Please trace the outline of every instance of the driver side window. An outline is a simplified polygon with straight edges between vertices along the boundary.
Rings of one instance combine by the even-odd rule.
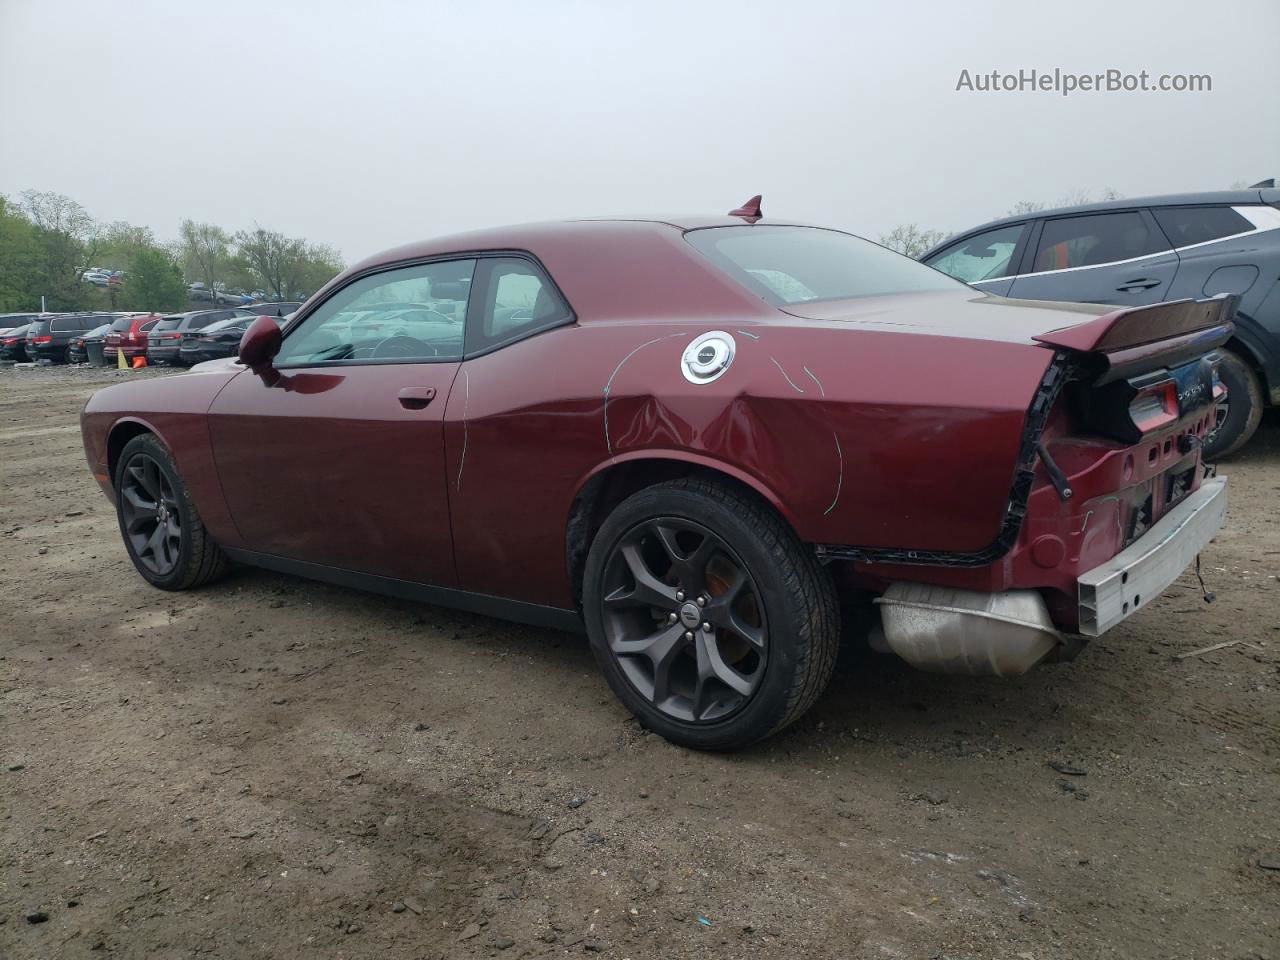
[[[464,322],[476,263],[474,259],[427,263],[380,272],[355,280],[332,295],[285,338],[276,360],[277,367],[314,366],[337,362],[420,362],[461,359],[463,349]]]

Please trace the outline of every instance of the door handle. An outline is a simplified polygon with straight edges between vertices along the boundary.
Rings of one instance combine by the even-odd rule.
[[[434,398],[436,394],[435,388],[425,387],[407,387],[401,389],[398,394],[399,403],[406,409],[415,410],[424,409]]]
[[[1157,279],[1139,278],[1126,282],[1115,289],[1121,292],[1131,292],[1137,290],[1146,290],[1160,285],[1163,281]]]

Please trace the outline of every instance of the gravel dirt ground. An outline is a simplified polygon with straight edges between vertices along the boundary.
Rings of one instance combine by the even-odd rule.
[[[828,693],[799,725],[743,754],[701,756],[644,733],[610,696],[583,639],[245,569],[203,591],[169,595],[149,588],[128,563],[110,506],[86,471],[76,417],[94,388],[137,374],[111,370],[1,369],[0,390],[0,957],[737,958],[1280,958],[1280,525],[1280,420],[1269,420],[1245,453],[1222,469],[1233,479],[1229,524],[1202,559],[1216,603],[1206,604],[1192,575],[1070,664],[1047,666],[1013,682],[925,675],[871,654],[846,653]],[[1179,660],[1176,655],[1227,640],[1237,645]]]

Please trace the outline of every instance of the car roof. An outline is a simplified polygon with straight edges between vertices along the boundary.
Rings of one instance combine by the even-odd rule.
[[[723,226],[744,226],[750,222],[740,217],[695,215],[642,216],[617,216],[536,222],[483,229],[438,237],[411,243],[376,254],[357,264],[356,270],[380,264],[445,254],[473,251],[531,249],[543,243],[575,238],[588,242],[596,236],[624,231],[638,235],[651,234],[655,231],[672,232]],[[788,221],[762,220],[761,225],[812,226]]]
[[[1067,215],[1084,215],[1115,210],[1125,210],[1137,207],[1185,206],[1196,205],[1251,205],[1280,202],[1280,189],[1247,189],[1245,190],[1211,191],[1128,198],[1026,212],[995,219],[958,232],[937,246],[935,250],[948,245],[958,237],[1008,224],[1022,223],[1029,220]]]
[[[663,217],[617,217],[543,222],[490,228],[411,243],[370,256],[333,278],[307,302],[315,304],[359,274],[435,257],[461,257],[507,251],[530,253],[542,263],[581,320],[687,315],[691,312],[726,313],[742,316],[776,312],[761,299],[723,273],[683,239],[685,231],[714,227],[751,229],[751,219],[729,216],[675,215]],[[764,219],[759,226],[809,227],[795,222]]]

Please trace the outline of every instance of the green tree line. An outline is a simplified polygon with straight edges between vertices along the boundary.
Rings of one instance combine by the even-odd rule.
[[[232,233],[214,224],[182,220],[176,241],[160,242],[150,228],[122,221],[98,222],[75,200],[57,193],[26,190],[15,199],[0,194],[0,312],[34,311],[43,307],[51,311],[98,310],[177,311],[190,306],[189,283],[202,282],[208,290],[264,291],[269,298],[288,300],[305,298],[343,269],[341,257],[333,248],[259,227]],[[90,267],[124,271],[124,283],[103,288],[83,281],[82,274]]]

